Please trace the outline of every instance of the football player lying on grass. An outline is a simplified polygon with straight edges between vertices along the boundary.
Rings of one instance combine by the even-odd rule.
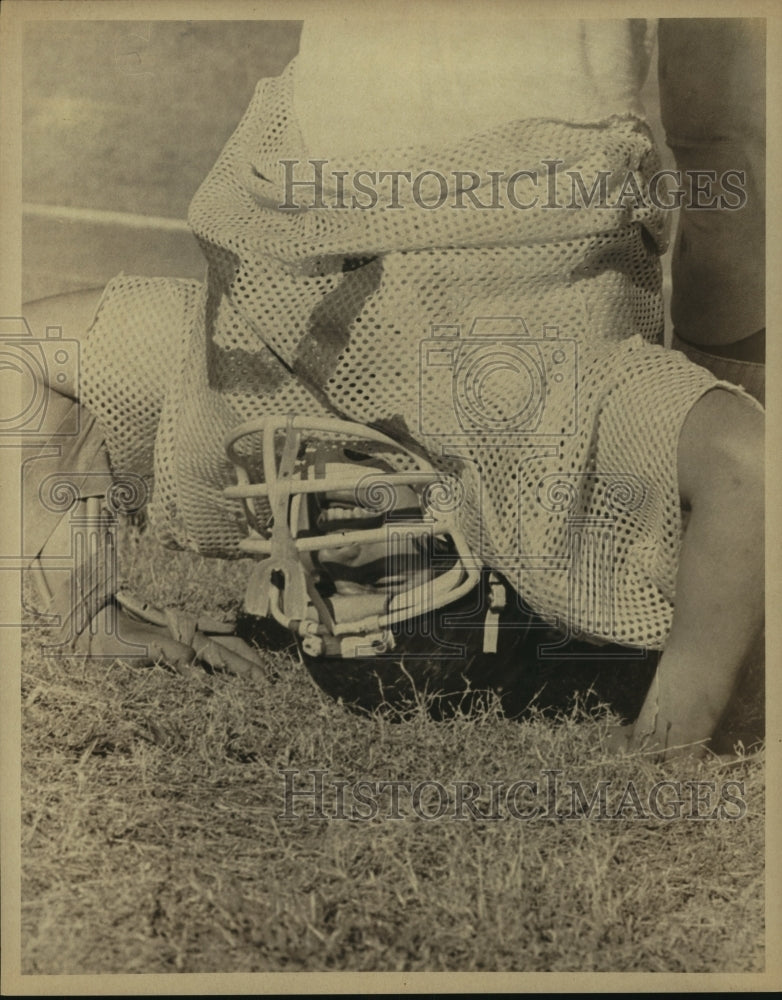
[[[341,426],[342,438],[368,439],[352,447],[327,445],[313,451],[307,420],[293,421],[258,421],[230,436],[228,453],[241,485],[224,487],[227,496],[246,507],[249,538],[242,551],[259,559],[246,604],[255,613],[277,618],[312,655],[359,655],[383,641],[393,656],[393,625],[417,620],[467,590],[463,584],[477,565],[455,520],[430,505],[422,519],[426,490],[445,480],[421,458],[412,459],[413,471],[405,477],[387,459],[395,444],[374,430]],[[615,733],[615,745],[672,755],[684,752],[704,753],[746,666],[762,656],[764,597],[763,414],[750,399],[719,386],[703,393],[689,410],[678,437],[675,474],[686,522],[679,544],[672,619],[657,672],[636,723]],[[197,659],[242,675],[258,667],[257,653],[223,626],[173,612],[157,613],[112,592],[113,581],[102,576],[101,559],[93,560],[77,586],[58,584],[47,563],[46,543],[37,542],[32,509],[27,540],[39,545],[36,574],[48,613],[58,616],[75,651],[101,656],[115,648],[117,635],[144,648],[143,660],[185,664]],[[60,384],[49,396],[50,418],[78,406],[83,421],[78,446],[69,446],[69,454],[31,463],[39,483],[56,468],[79,484],[78,471],[105,472],[97,478],[99,496],[79,501],[99,516],[110,473],[110,456],[88,412],[69,394],[76,386]],[[86,326],[95,300],[84,294],[32,305],[26,314],[33,325],[55,315],[69,333]],[[459,562],[460,571],[445,597],[437,597],[435,551],[449,574]],[[367,498],[376,486],[391,486],[394,501],[381,517]],[[265,523],[257,517],[258,504],[267,504]],[[320,437],[340,437],[337,423]],[[242,441],[257,439],[242,457]]]
[[[260,81],[250,106],[191,202],[188,219],[208,264],[205,282],[121,275],[102,294],[47,304],[27,314],[37,334],[50,322],[84,337],[79,387],[58,381],[48,407],[52,425],[72,426],[69,408],[82,406],[81,429],[30,464],[29,499],[55,474],[69,475],[77,502],[100,509],[112,476],[154,482],[147,518],[160,543],[223,558],[260,557],[245,604],[297,636],[306,656],[400,655],[404,629],[485,587],[484,650],[503,645],[503,604],[520,597],[543,620],[596,643],[663,651],[655,681],[625,744],[671,755],[694,745],[702,753],[748,660],[756,655],[763,628],[763,415],[744,392],[660,344],[664,325],[661,271],[668,208],[656,197],[659,160],[639,96],[653,46],[653,25],[636,20],[443,19],[351,19],[350,30],[329,12],[304,21],[298,54],[280,75]],[[56,512],[32,502],[27,551],[38,560],[45,600],[93,652],[110,649],[115,589],[99,558],[85,559],[79,593],[57,586],[49,569]],[[120,613],[122,633],[173,663],[196,655],[233,669],[249,668],[252,652],[169,613],[173,637]],[[386,524],[363,517],[359,473],[411,488],[418,498],[417,542],[408,552],[390,506]],[[413,563],[365,581],[378,552],[359,570],[368,546],[387,543]],[[346,512],[311,511],[310,497],[347,491],[358,499]],[[351,423],[357,446],[330,453],[335,418]],[[381,612],[366,609],[378,595],[339,593],[348,572],[355,587],[382,582]],[[749,189],[756,211],[709,213],[734,228],[760,215],[760,194]],[[445,567],[415,587],[405,576],[430,572],[415,551]],[[319,561],[325,532],[346,559]],[[319,443],[300,422],[267,423],[292,412],[319,431]],[[332,526],[351,517],[365,525],[340,535]],[[342,622],[351,605],[368,613]],[[733,249],[728,235],[709,250]]]

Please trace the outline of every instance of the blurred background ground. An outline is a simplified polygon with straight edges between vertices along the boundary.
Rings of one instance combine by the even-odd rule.
[[[184,221],[190,200],[245,111],[259,78],[278,74],[298,50],[299,22],[263,21],[44,21],[26,23],[23,44],[23,196],[26,207],[23,229],[23,302],[61,292],[103,285],[118,272],[201,278],[202,257],[187,229],[135,228],[121,222],[76,221],[57,215],[57,208],[107,211]]]

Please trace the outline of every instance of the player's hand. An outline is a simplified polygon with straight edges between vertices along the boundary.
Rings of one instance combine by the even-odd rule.
[[[162,611],[122,595],[125,600],[105,606],[77,639],[75,645],[76,651],[93,657],[112,656],[137,663],[152,664],[163,661],[181,672],[187,672],[194,662],[204,663],[215,669],[243,677],[262,675],[267,677],[268,670],[254,649],[242,639],[231,633],[232,626],[203,616],[199,618],[173,609]],[[134,645],[139,651],[116,655],[118,636],[129,650]]]

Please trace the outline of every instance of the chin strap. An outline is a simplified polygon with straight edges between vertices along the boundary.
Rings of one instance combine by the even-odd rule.
[[[498,647],[500,612],[507,606],[507,592],[505,586],[495,574],[491,573],[489,577],[489,603],[484,624],[483,653],[497,653]]]

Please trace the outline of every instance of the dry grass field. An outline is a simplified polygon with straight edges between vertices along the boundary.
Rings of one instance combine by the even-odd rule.
[[[603,748],[610,716],[569,707],[558,714],[534,710],[521,720],[505,719],[494,702],[435,722],[424,698],[406,710],[363,716],[326,697],[288,653],[268,654],[268,674],[249,681],[192,669],[184,676],[168,668],[42,656],[47,631],[33,628],[26,639],[22,678],[23,730],[23,970],[26,974],[319,971],[580,971],[749,972],[764,968],[764,766],[759,747],[732,763],[687,761],[658,765],[637,756],[610,757]],[[223,614],[238,605],[247,567],[163,552],[145,535],[125,532],[123,580],[158,602]],[[323,771],[323,809],[310,794],[316,780],[310,771]],[[508,788],[520,780],[529,784],[508,799]],[[459,782],[479,786],[469,808],[470,795]]]

